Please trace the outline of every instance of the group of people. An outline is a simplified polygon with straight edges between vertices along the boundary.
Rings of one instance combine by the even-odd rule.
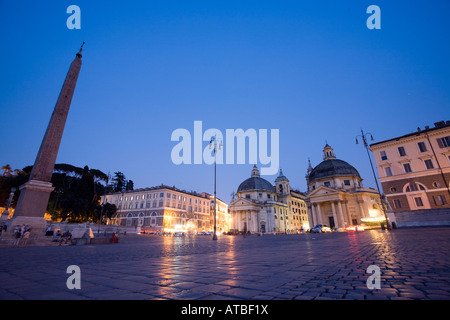
[[[67,244],[71,244],[72,236],[72,234],[67,230],[63,233],[62,231],[58,229],[54,235],[52,242],[57,242],[60,244],[58,245]],[[53,235],[53,232],[49,233],[47,229],[46,235]]]
[[[22,226],[17,225],[14,229],[14,246],[25,246],[30,236],[31,232],[31,230],[30,226],[26,225],[22,225]]]

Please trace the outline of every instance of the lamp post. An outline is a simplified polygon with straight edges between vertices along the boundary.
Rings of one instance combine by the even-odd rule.
[[[97,235],[99,236],[100,232],[101,224],[103,217],[104,208],[107,202],[106,199],[107,192],[107,188],[109,183],[110,178],[110,174],[108,173],[107,179],[104,192],[104,199],[102,205],[100,217],[99,222]]]
[[[366,138],[367,135],[369,135],[372,141],[374,140],[372,134],[370,133],[364,133],[362,129],[361,130],[361,135],[357,135],[356,138],[356,144],[359,144],[358,139],[358,137],[361,137],[365,146],[369,160],[374,177],[374,178],[377,188],[380,200],[386,223],[386,227],[389,231],[390,228],[387,215],[386,210],[382,196],[380,190],[376,175],[375,174],[369,151],[369,147]]]
[[[218,147],[220,151],[223,145],[222,141],[220,141],[220,145],[218,146],[217,145],[217,137],[216,135],[211,138],[209,146],[210,150],[213,146],[214,158],[214,227],[213,240],[217,240],[217,236],[216,232],[217,228],[216,223],[216,210],[217,206],[216,197],[216,166],[217,160],[216,156],[217,152],[217,147]]]

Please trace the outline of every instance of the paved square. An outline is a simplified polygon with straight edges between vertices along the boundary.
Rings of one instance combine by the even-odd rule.
[[[275,300],[352,299],[450,299],[450,228],[417,228],[388,231],[378,230],[360,232],[266,236],[220,236],[216,242],[208,236],[198,236],[190,238],[128,235],[121,237],[119,244],[109,245],[65,246],[0,248],[0,300],[19,299],[122,299],[231,300],[254,299]],[[68,290],[66,282],[71,275],[66,272],[69,265],[78,265],[81,271],[81,289]],[[381,270],[380,289],[369,290],[366,283],[371,274],[365,272],[370,265],[377,265]]]

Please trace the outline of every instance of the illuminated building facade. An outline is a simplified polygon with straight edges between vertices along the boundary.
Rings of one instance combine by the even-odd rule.
[[[422,131],[419,127],[416,132],[375,143],[370,145],[377,167],[381,184],[391,209],[394,213],[404,211],[428,209],[439,209],[450,208],[450,121],[442,121],[434,124],[433,128],[425,127]]]
[[[110,222],[121,226],[135,227],[146,232],[178,232],[195,233],[204,231],[208,232],[212,231],[213,225],[211,219],[211,199],[204,193],[189,192],[172,187],[163,185],[155,187],[146,188],[106,195],[106,201],[107,203],[115,204],[117,208],[117,212]],[[102,204],[105,201],[102,196]]]
[[[218,234],[225,232],[229,232],[231,225],[231,217],[228,211],[228,206],[225,202],[218,198],[217,197],[216,214],[216,229]],[[211,231],[213,231],[214,221],[214,196],[210,194],[206,193],[202,193],[202,195],[210,199],[210,219]]]
[[[291,190],[288,179],[284,175],[281,170],[279,175],[275,181],[275,186],[268,181],[260,177],[258,168],[254,166],[250,177],[242,182],[239,187],[230,204],[231,221],[231,229],[233,232],[266,233],[294,233],[299,231],[303,228],[305,230],[309,229],[309,225],[306,201],[306,197],[301,193],[297,191]]]
[[[364,188],[362,184],[362,179],[356,169],[345,161],[336,158],[333,149],[327,143],[323,150],[324,154],[324,160],[314,168],[309,164],[306,176],[308,188],[308,199],[311,215],[310,221],[313,226],[317,224],[324,224],[336,229],[343,228],[353,225],[358,225],[365,221],[379,221],[383,216],[383,211],[380,202],[378,192],[370,188]]]

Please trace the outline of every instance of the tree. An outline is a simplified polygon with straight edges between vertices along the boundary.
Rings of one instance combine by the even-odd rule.
[[[113,191],[116,192],[121,192],[125,190],[126,184],[126,180],[125,175],[121,172],[114,172],[113,183],[114,181],[114,187]]]
[[[3,176],[10,176],[12,171],[11,166],[9,164],[5,164],[7,165],[2,166],[1,170],[3,170]]]
[[[117,182],[122,185],[124,191],[127,184],[124,173],[117,172],[115,176],[116,180],[113,186],[108,185],[108,175],[97,169],[90,169],[87,165],[83,168],[78,167],[68,164],[56,164],[52,175],[51,182],[54,188],[50,196],[47,209],[53,220],[59,220],[71,222],[77,222],[98,221],[97,208],[100,202],[100,196],[113,191],[117,186]],[[17,189],[10,207],[15,208],[20,193],[19,187],[28,181],[33,167],[29,165],[21,170],[14,170],[14,175],[11,174],[13,171],[9,165],[2,166],[4,174],[0,176],[0,205],[6,202],[13,187]],[[104,207],[106,217],[111,218],[117,209],[110,204]]]
[[[96,209],[99,221],[101,218],[106,217],[111,220],[112,217],[116,214],[117,210],[117,209],[116,205],[109,203],[105,203],[105,204],[97,206],[97,209]]]
[[[126,184],[126,191],[130,191],[134,190],[134,182],[132,180],[128,180]]]

